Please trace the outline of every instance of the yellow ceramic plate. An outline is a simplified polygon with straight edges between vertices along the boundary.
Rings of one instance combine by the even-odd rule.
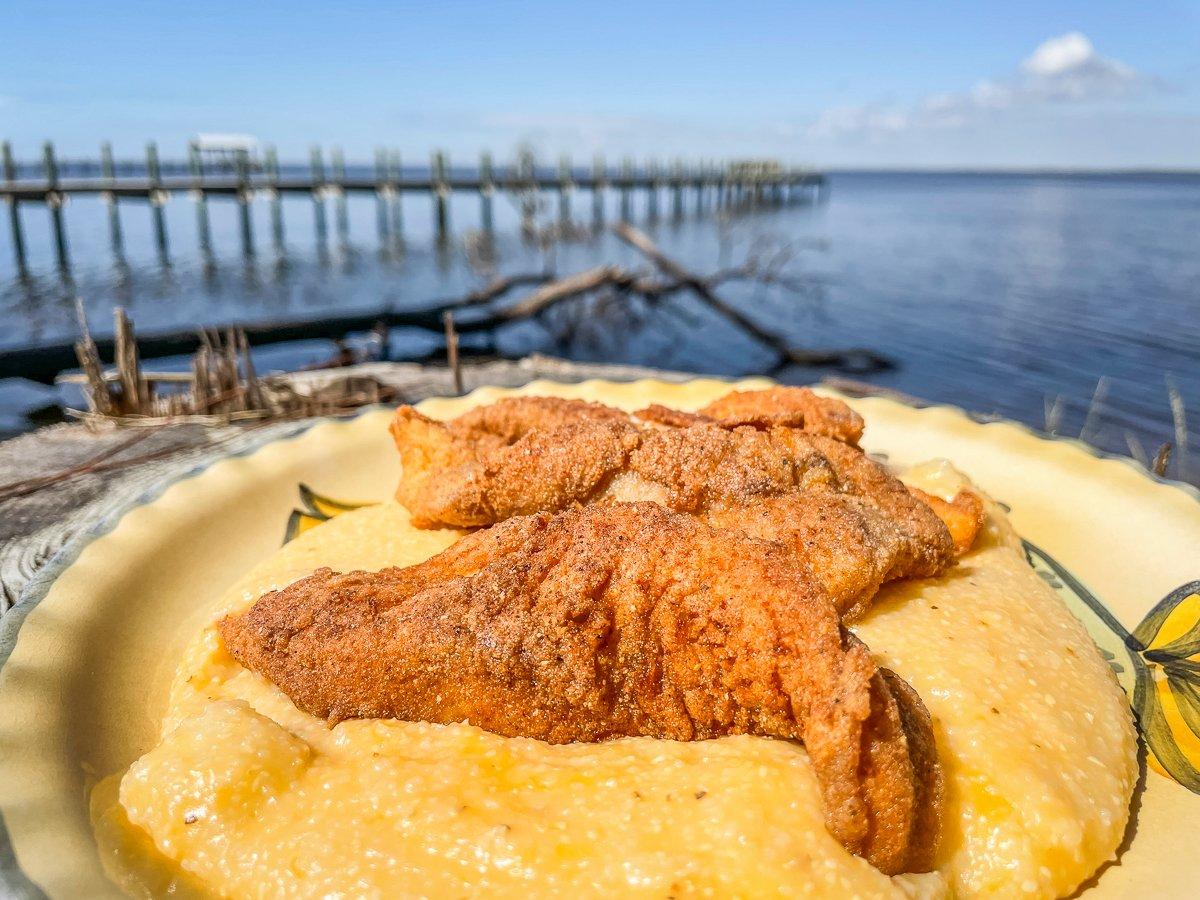
[[[101,872],[88,815],[88,795],[97,778],[122,770],[153,745],[180,647],[204,622],[208,606],[242,573],[277,548],[287,535],[336,514],[347,504],[382,500],[394,490],[399,468],[386,428],[388,411],[370,411],[352,420],[321,423],[296,438],[273,443],[249,455],[222,460],[98,528],[94,537],[35,587],[0,636],[0,887],[37,897],[38,886],[53,898],[116,894]],[[1079,443],[1047,440],[1011,423],[981,423],[949,408],[914,409],[881,399],[850,400],[867,419],[866,447],[900,465],[946,456],[1010,509],[1013,523],[1026,540],[1028,559],[1079,617],[1110,660],[1139,717],[1148,748],[1146,773],[1137,795],[1130,835],[1118,865],[1107,867],[1088,890],[1098,896],[1186,896],[1200,880],[1200,861],[1192,848],[1200,810],[1200,493],[1153,479],[1130,463],[1098,457]],[[633,409],[651,401],[694,407],[730,389],[729,383],[701,380],[682,385],[645,381],[602,386],[608,400]],[[509,392],[489,388],[461,400],[427,401],[432,415],[454,415],[467,403],[488,402]],[[600,384],[561,385],[538,382],[519,392],[593,396]]]

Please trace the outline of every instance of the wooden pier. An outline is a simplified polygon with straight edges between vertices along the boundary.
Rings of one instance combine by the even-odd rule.
[[[384,147],[377,150],[374,165],[348,168],[340,148],[331,148],[328,168],[321,147],[313,147],[308,165],[281,165],[273,148],[267,146],[261,159],[243,150],[215,166],[191,146],[185,162],[161,161],[156,144],[147,144],[144,161],[114,161],[110,143],[102,144],[99,161],[60,161],[51,142],[44,145],[39,166],[18,165],[9,142],[0,145],[0,196],[7,205],[11,248],[19,275],[28,274],[27,241],[20,209],[23,204],[45,207],[58,268],[69,272],[71,259],[64,207],[72,195],[99,195],[107,205],[112,256],[119,262],[125,259],[125,241],[121,221],[121,204],[143,203],[149,208],[157,254],[163,266],[171,263],[171,244],[163,207],[174,194],[190,196],[196,208],[196,231],[200,254],[211,261],[213,253],[208,208],[210,199],[237,203],[241,251],[248,260],[258,254],[250,205],[259,198],[270,205],[271,245],[277,257],[287,255],[282,195],[306,195],[311,197],[318,253],[327,253],[330,238],[327,200],[333,203],[333,225],[339,246],[350,244],[348,194],[372,195],[376,201],[376,228],[381,247],[403,245],[403,221],[400,198],[404,194],[427,194],[431,199],[435,236],[443,243],[451,237],[450,196],[459,192],[480,197],[480,230],[490,236],[494,227],[492,207],[495,192],[506,192],[518,199],[524,232],[533,232],[541,193],[556,196],[559,221],[572,221],[572,198],[578,191],[592,194],[591,215],[597,228],[604,224],[606,192],[618,193],[620,219],[631,219],[633,191],[645,192],[647,216],[653,221],[669,208],[659,200],[667,196],[672,218],[685,216],[685,194],[692,193],[696,213],[746,206],[823,201],[827,192],[826,176],[816,171],[787,168],[768,162],[686,165],[678,159],[667,166],[651,159],[639,168],[627,157],[614,171],[598,156],[590,168],[577,168],[564,156],[553,169],[539,169],[527,152],[509,167],[494,167],[491,153],[484,153],[473,169],[452,169],[447,153],[433,152],[427,173],[402,172],[399,153]]]

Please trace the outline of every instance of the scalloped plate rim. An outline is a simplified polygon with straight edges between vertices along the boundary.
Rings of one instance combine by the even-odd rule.
[[[374,404],[357,409],[352,415],[318,417],[298,424],[296,430],[238,450],[226,451],[183,472],[165,478],[97,518],[61,547],[24,586],[16,602],[0,619],[0,671],[4,668],[14,651],[26,618],[48,595],[54,585],[92,543],[111,534],[131,511],[158,501],[171,489],[236,461],[249,459],[273,446],[310,438],[314,432],[351,425],[367,415],[394,408],[390,405]],[[892,405],[920,413],[946,413],[981,428],[1007,427],[1036,440],[1081,453],[1095,461],[1143,479],[1148,485],[1173,489],[1193,502],[1200,503],[1200,488],[1179,480],[1156,475],[1132,458],[1103,451],[1077,438],[1050,434],[1014,420],[985,416],[952,404],[935,403],[908,405],[886,396],[859,397],[818,384],[811,385],[824,393],[874,404]],[[44,892],[30,880],[18,864],[3,813],[0,808],[0,886],[18,897],[45,897]],[[469,398],[488,390],[535,392],[542,385],[568,385],[577,389],[593,384],[635,385],[648,383],[679,384],[652,377],[623,382],[595,378],[573,383],[539,378],[516,388],[484,385],[463,396]],[[692,381],[712,381],[734,385],[753,381],[770,381],[759,376],[729,379],[698,375]],[[448,396],[426,399],[461,399]]]

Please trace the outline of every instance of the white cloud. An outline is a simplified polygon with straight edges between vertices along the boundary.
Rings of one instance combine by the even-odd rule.
[[[1131,99],[1162,87],[1160,80],[1139,72],[1122,62],[1101,55],[1086,36],[1077,31],[1044,41],[1020,63],[1015,73],[999,80],[983,80],[969,90],[930,95],[911,106],[872,104],[834,108],[823,113],[809,127],[809,135],[817,139],[850,135],[881,137],[907,129],[960,127],[985,116],[993,116],[1014,108],[1033,108],[1053,103],[1090,103]]]
[[[1031,99],[1079,102],[1133,96],[1159,86],[1157,80],[1142,74],[1122,62],[1100,55],[1086,36],[1077,31],[1044,42],[1020,65],[1023,82],[1019,87]]]

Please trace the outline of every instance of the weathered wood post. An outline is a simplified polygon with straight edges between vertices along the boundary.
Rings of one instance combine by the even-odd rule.
[[[630,190],[633,178],[633,162],[631,158],[627,157],[622,161],[620,173],[620,213],[622,220],[628,222],[631,218]]]
[[[161,186],[161,174],[156,143],[152,141],[146,144],[146,167],[148,182],[148,200],[151,208],[157,246],[161,265],[170,266],[169,247],[164,208],[166,200],[166,195]]]
[[[593,164],[593,180],[592,201],[594,226],[598,229],[604,225],[604,209],[605,193],[607,177],[605,161],[603,155],[596,154]]]
[[[435,151],[432,156],[431,163],[431,188],[434,195],[436,235],[438,243],[446,243],[449,232],[448,209],[449,189],[446,178],[446,170],[447,166],[445,153],[441,151]]]
[[[480,156],[479,172],[481,207],[481,220],[482,230],[489,239],[493,236],[494,231],[493,210],[493,199],[495,190],[494,181],[493,160],[490,152],[484,151]]]
[[[276,149],[272,144],[265,148],[264,168],[270,201],[270,211],[273,246],[278,257],[284,257],[286,253],[285,228],[283,215],[281,193],[279,187],[279,163]]]
[[[659,199],[660,177],[659,164],[654,160],[648,160],[645,166],[646,181],[648,186],[647,213],[648,220],[652,222],[657,221],[659,213]]]
[[[328,241],[326,211],[324,202],[325,182],[325,173],[321,149],[318,145],[314,145],[310,152],[312,188],[311,193],[314,209],[314,224],[319,253],[323,254],[327,252]]]
[[[673,164],[672,178],[673,184],[672,207],[672,216],[677,222],[683,218],[683,198],[685,171],[682,160],[676,159]]]
[[[561,225],[565,226],[571,221],[571,194],[573,190],[571,163],[568,156],[564,155],[560,158],[558,172],[559,218]]]
[[[237,181],[237,201],[239,208],[240,229],[243,257],[247,259],[254,258],[255,252],[253,234],[251,202],[253,198],[253,188],[250,182],[249,167],[249,154],[247,149],[238,149],[235,155],[235,169]]]
[[[389,175],[393,193],[391,205],[391,229],[393,241],[399,246],[403,244],[403,218],[402,195],[400,184],[402,177],[401,157],[399,151],[393,150],[389,157]]]
[[[23,278],[28,275],[28,270],[25,245],[19,209],[19,202],[16,197],[10,195],[7,199],[9,211],[10,231],[13,249],[14,259],[19,275]],[[12,148],[10,142],[6,141],[0,147],[0,155],[2,159],[4,181],[11,187],[16,178],[15,164],[12,153]]]
[[[375,197],[377,232],[381,248],[386,248],[388,241],[388,230],[387,199],[390,189],[387,180],[387,161],[386,152],[382,147],[378,147],[375,152],[374,178],[375,182]]]
[[[116,176],[111,143],[106,141],[101,143],[101,175],[107,188],[101,192],[101,199],[106,204],[110,238],[110,245],[115,260],[119,265],[125,261],[122,229],[116,192]]]
[[[346,175],[344,157],[341,147],[334,146],[331,151],[331,164],[333,184],[333,189],[335,193],[335,216],[340,245],[344,248],[350,245],[349,232],[348,201],[345,186]]]
[[[532,237],[536,232],[536,220],[538,188],[535,178],[535,162],[532,151],[524,147],[519,154],[517,175],[522,198],[522,233],[527,237]]]
[[[706,195],[709,188],[710,170],[710,165],[708,161],[702,161],[698,166],[695,176],[696,180],[695,211],[696,215],[699,216],[705,211]]]
[[[52,142],[47,141],[44,145],[44,167],[47,186],[46,203],[50,213],[58,266],[61,271],[65,272],[69,270],[70,264],[63,209],[66,197],[58,191],[58,169]]]
[[[197,229],[199,245],[202,254],[207,260],[211,260],[213,254],[211,240],[211,233],[204,179],[203,159],[199,148],[193,141],[189,146],[189,165],[192,178],[192,193],[196,207]]]

